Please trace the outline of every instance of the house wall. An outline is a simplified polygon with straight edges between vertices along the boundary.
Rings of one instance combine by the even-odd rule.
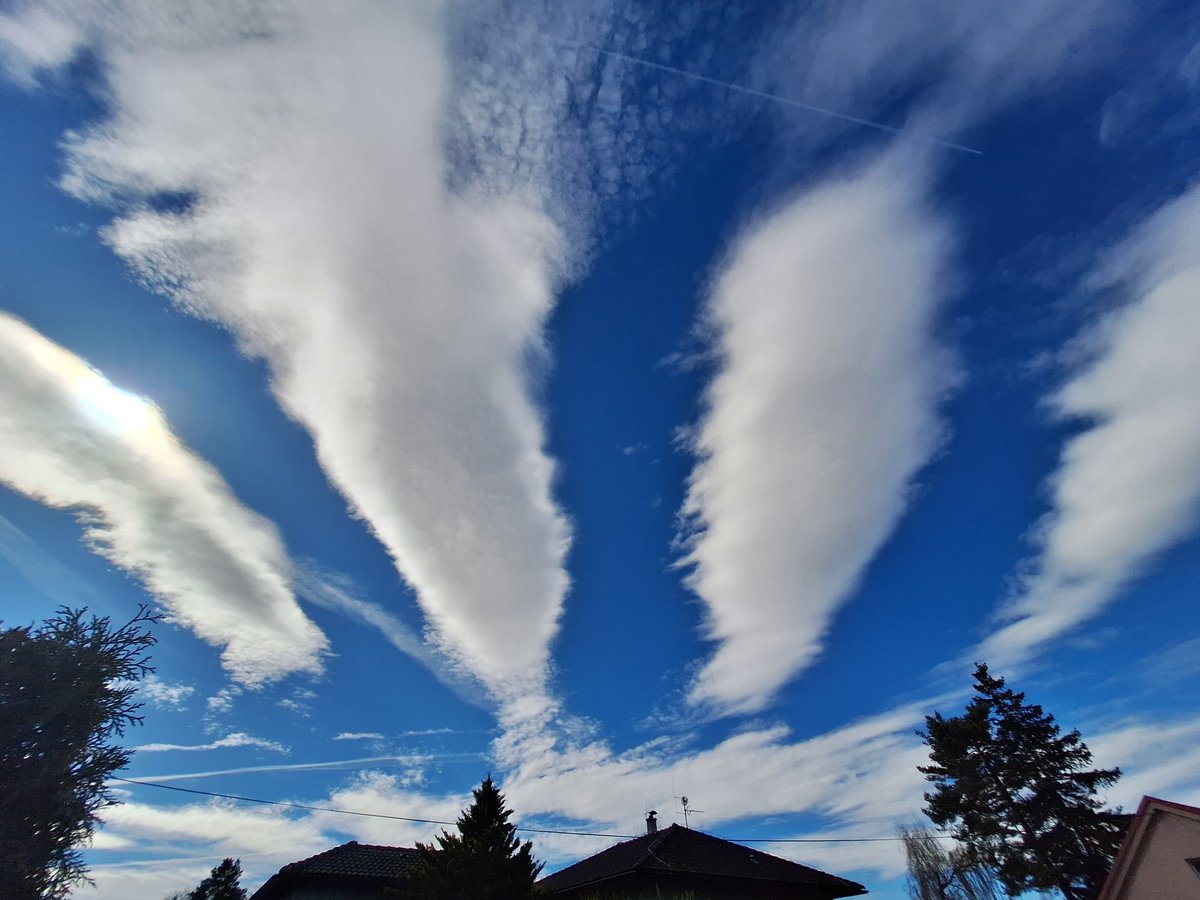
[[[1142,852],[1134,863],[1116,900],[1158,900],[1163,897],[1172,900],[1200,900],[1200,877],[1186,860],[1200,858],[1200,822],[1162,810],[1156,810],[1149,830],[1142,844]]]

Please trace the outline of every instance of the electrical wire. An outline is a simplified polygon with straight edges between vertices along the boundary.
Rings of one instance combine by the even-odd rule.
[[[111,780],[141,786],[245,802],[318,812],[322,812],[416,823],[449,826],[456,823],[447,821],[379,813],[366,812],[272,800],[188,788],[110,775]],[[897,837],[877,837],[873,838],[721,838],[736,843],[838,843],[891,842],[903,840]],[[638,835],[515,826],[516,830],[527,833],[593,837],[626,840],[634,838]],[[934,835],[939,838],[949,838],[949,835]]]

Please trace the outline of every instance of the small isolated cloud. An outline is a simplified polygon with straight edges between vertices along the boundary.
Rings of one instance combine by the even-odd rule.
[[[139,697],[148,700],[157,707],[181,711],[184,707],[184,702],[196,692],[194,686],[178,683],[171,683],[159,678],[157,675],[151,674],[142,680],[138,685]]]
[[[1104,318],[1086,334],[1087,359],[1048,401],[1057,418],[1082,424],[1084,430],[1067,441],[1050,482],[1051,508],[1035,530],[1040,549],[1016,596],[1002,611],[1002,627],[984,641],[979,652],[990,660],[1018,659],[1097,614],[1152,558],[1193,533],[1200,515],[1200,354],[1197,350],[1200,314],[1200,186],[1196,186],[1155,213],[1106,259],[1097,280],[1114,281],[1128,297],[1127,305]]]
[[[221,650],[222,662],[233,678],[246,685],[258,685],[297,672],[320,673],[327,643],[323,634],[301,611],[288,582],[289,559],[274,525],[240,503],[218,472],[179,441],[156,406],[116,387],[84,360],[51,341],[14,316],[0,314],[0,483],[48,506],[75,511],[91,549],[137,578],[169,612],[171,618]]]
[[[260,738],[241,732],[236,732],[206,744],[185,745],[166,743],[153,743],[136,746],[133,750],[145,753],[173,751],[207,751],[230,748],[252,747],[285,754],[291,751],[281,743]]]
[[[206,698],[206,718],[212,718],[229,713],[232,709],[236,698],[242,691],[236,686],[226,686],[210,697]]]
[[[428,736],[455,733],[454,729],[447,727],[440,727],[434,728],[413,730],[403,731],[398,734],[399,737]]]
[[[299,716],[307,718],[311,716],[311,706],[293,698],[284,698],[276,703],[277,706]]]
[[[334,741],[361,740],[367,740],[380,741],[384,740],[384,735],[376,732],[342,732],[333,737]]]
[[[692,568],[688,583],[707,605],[706,636],[718,645],[692,687],[691,700],[739,713],[760,709],[789,678],[815,660],[832,618],[904,511],[913,476],[933,454],[942,433],[936,405],[952,379],[952,361],[933,335],[936,312],[947,293],[945,273],[950,246],[946,226],[926,207],[922,167],[895,154],[853,176],[834,180],[802,194],[752,226],[736,242],[713,287],[709,310],[721,363],[706,393],[706,410],[690,441],[698,460],[689,480],[683,512],[690,528],[684,563]]]

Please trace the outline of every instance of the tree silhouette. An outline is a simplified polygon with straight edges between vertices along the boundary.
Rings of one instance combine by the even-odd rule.
[[[1117,810],[1106,810],[1094,794],[1117,781],[1120,769],[1090,770],[1092,756],[1077,730],[1064,735],[1053,718],[1038,705],[1025,703],[1024,694],[1007,688],[1003,679],[991,677],[985,664],[979,664],[974,672],[976,694],[960,717],[945,718],[939,713],[926,717],[926,730],[921,734],[930,750],[931,765],[919,769],[936,788],[925,795],[927,816],[939,826],[953,826],[953,834],[979,861],[993,868],[1010,896],[1029,890],[1057,889],[1069,900],[1093,897],[1099,892],[1131,818]]]
[[[898,828],[898,835],[904,846],[907,868],[907,889],[912,900],[1001,900],[1002,891],[992,872],[972,858],[968,849],[955,847],[947,848],[931,830],[916,823]]]
[[[134,702],[137,681],[152,671],[146,653],[155,640],[144,626],[155,619],[143,607],[129,623],[115,628],[107,618],[85,618],[85,610],[62,609],[38,628],[18,627],[0,630],[0,895],[10,900],[65,897],[71,885],[88,879],[78,846],[92,836],[98,810],[117,802],[104,784],[111,774],[127,765],[131,752],[111,742],[142,719],[136,713],[142,704]]]
[[[519,841],[502,793],[496,788],[489,775],[473,793],[473,802],[456,821],[457,835],[444,831],[435,839],[437,846],[417,843],[426,864],[415,872],[405,893],[407,897],[435,900],[521,900],[530,896],[533,884],[543,865],[532,857],[532,843]]]
[[[212,869],[210,874],[194,889],[184,896],[183,900],[245,900],[247,893],[240,885],[241,870],[240,861],[232,858],[225,858],[220,864]]]

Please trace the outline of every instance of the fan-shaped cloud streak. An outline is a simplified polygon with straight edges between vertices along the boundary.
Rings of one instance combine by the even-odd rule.
[[[707,410],[693,440],[699,460],[689,482],[684,511],[696,529],[685,563],[694,567],[690,583],[708,607],[707,636],[719,644],[694,683],[691,698],[737,712],[760,708],[785,681],[816,658],[831,618],[903,511],[909,482],[937,445],[940,428],[934,407],[951,371],[946,353],[933,338],[934,315],[947,290],[943,280],[949,246],[947,231],[923,201],[921,168],[895,156],[804,193],[751,227],[736,243],[713,288],[710,310],[722,366],[707,393]]]
[[[988,659],[1018,659],[1098,613],[1154,555],[1167,549],[1194,530],[1200,510],[1200,354],[1197,350],[1200,319],[1200,192],[1200,185],[1158,210],[1103,262],[1098,281],[1115,281],[1129,302],[1085,334],[1087,360],[1049,401],[1058,418],[1083,424],[1083,430],[1065,443],[1058,469],[1050,480],[1051,508],[1039,526],[1040,551],[1014,600],[1004,611],[1005,624],[980,647]]]
[[[301,611],[288,585],[289,559],[272,524],[240,504],[220,475],[179,441],[154,405],[117,389],[79,357],[53,343],[16,318],[0,312],[0,477],[0,483],[50,506],[75,510],[93,549],[138,579],[170,611],[171,617],[222,650],[222,662],[234,678],[247,685],[261,684],[294,672],[320,673],[327,640]]]
[[[229,1],[199,8],[193,4],[128,4],[77,26],[100,47],[112,116],[70,141],[66,188],[81,198],[122,204],[123,214],[107,231],[108,242],[148,284],[173,296],[184,309],[229,327],[247,353],[266,360],[279,404],[311,433],[320,463],[334,485],[389,551],[427,616],[431,641],[496,691],[540,688],[568,580],[562,564],[571,530],[550,496],[555,466],[543,450],[544,430],[530,394],[543,353],[541,333],[564,252],[558,231],[531,195],[489,194],[485,184],[451,191],[443,143],[447,121],[447,63],[437,6],[385,3],[262,5]],[[180,201],[164,212],[163,197]]]

